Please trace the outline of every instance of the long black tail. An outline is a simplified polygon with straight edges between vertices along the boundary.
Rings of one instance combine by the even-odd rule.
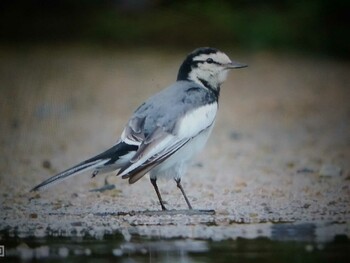
[[[56,183],[60,182],[69,177],[77,175],[89,170],[95,169],[99,169],[113,165],[113,169],[118,169],[118,160],[123,156],[131,152],[136,151],[138,147],[134,145],[129,145],[123,142],[121,142],[116,145],[102,153],[98,155],[76,165],[56,175],[49,178],[33,188],[31,191],[37,191],[45,189],[50,186]]]

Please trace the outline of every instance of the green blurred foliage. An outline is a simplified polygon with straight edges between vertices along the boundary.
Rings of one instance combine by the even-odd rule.
[[[309,0],[305,1],[281,0],[269,0],[265,1],[255,0],[220,1],[196,0],[138,0],[46,0],[6,1],[2,0],[0,4],[0,41],[10,43],[78,41],[131,46],[169,46],[173,47],[185,46],[208,45],[218,46],[227,45],[249,50],[294,50],[332,55],[344,58],[349,58],[350,50],[349,32],[350,0]]]

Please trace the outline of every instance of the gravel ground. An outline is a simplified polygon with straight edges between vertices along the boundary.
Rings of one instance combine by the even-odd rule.
[[[1,204],[0,230],[3,234],[22,237],[31,236],[91,236],[100,238],[107,234],[121,233],[127,241],[134,234],[151,237],[173,237],[221,240],[243,237],[251,238],[259,236],[273,237],[278,222],[304,226],[306,222],[316,226],[312,232],[318,241],[326,241],[338,234],[350,236],[350,73],[350,64],[329,59],[270,53],[238,54],[233,50],[224,50],[234,59],[249,64],[248,69],[233,71],[222,89],[216,126],[206,148],[194,162],[183,180],[183,185],[195,209],[210,210],[189,212],[180,192],[173,181],[161,181],[159,186],[168,208],[178,211],[160,212],[156,196],[147,176],[132,186],[114,174],[92,178],[89,173],[75,177],[40,193],[28,193],[32,187],[52,175],[105,149],[115,142],[132,111],[146,98],[174,81],[179,65],[188,51],[128,50],[121,51],[76,47],[57,47],[53,48],[0,49],[0,82],[1,146],[0,173]],[[90,191],[105,187],[106,183],[111,189],[103,191]]]

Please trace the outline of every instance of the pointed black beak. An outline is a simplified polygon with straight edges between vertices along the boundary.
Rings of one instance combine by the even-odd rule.
[[[244,68],[248,66],[249,65],[239,63],[234,61],[233,61],[229,63],[227,65],[226,63],[226,68],[229,69],[233,69]]]

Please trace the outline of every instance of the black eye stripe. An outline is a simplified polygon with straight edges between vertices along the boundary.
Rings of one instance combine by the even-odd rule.
[[[208,58],[207,60],[201,62],[205,63],[205,62],[210,64],[223,65],[221,63],[214,61],[212,58]]]
[[[213,60],[211,61],[213,62],[209,62],[207,61],[208,59],[206,60],[198,60],[192,61],[192,65],[195,67],[198,67],[198,64],[204,63],[213,64],[220,65],[221,67],[222,63],[217,62]]]

